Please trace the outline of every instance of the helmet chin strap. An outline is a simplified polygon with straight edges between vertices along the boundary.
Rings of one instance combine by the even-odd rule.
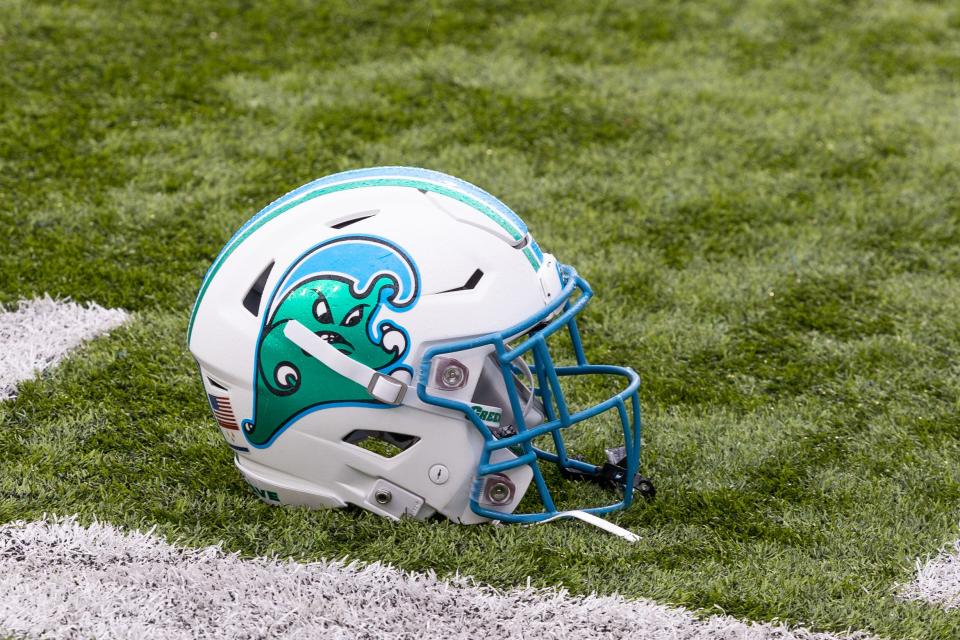
[[[289,320],[284,325],[283,334],[295,345],[340,375],[364,387],[373,398],[386,404],[398,406],[402,405],[439,415],[449,415],[449,411],[424,402],[418,397],[416,386],[407,385],[404,381],[378,371],[346,355],[318,336],[297,320]]]
[[[550,522],[565,518],[575,518],[633,543],[640,541],[642,539],[638,535],[609,521],[584,511],[575,510],[561,512],[538,523],[539,524]]]
[[[362,363],[349,357],[318,336],[297,320],[290,320],[285,323],[283,331],[285,336],[298,347],[340,375],[366,388],[372,397],[381,402],[393,405],[405,404],[424,408],[416,395],[416,390],[397,378],[381,373]]]

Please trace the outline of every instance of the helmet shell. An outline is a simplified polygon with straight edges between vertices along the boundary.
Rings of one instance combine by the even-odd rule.
[[[236,452],[236,465],[260,496],[269,501],[320,507],[356,505],[393,518],[405,514],[420,518],[438,512],[461,522],[483,521],[467,507],[484,438],[462,413],[438,407],[394,406],[377,402],[354,383],[334,380],[321,365],[285,342],[276,330],[285,314],[301,314],[315,297],[310,321],[327,320],[310,328],[373,368],[415,386],[423,378],[432,391],[438,387],[438,371],[422,370],[423,352],[433,345],[504,330],[541,310],[561,288],[555,260],[541,252],[521,220],[499,200],[474,186],[445,174],[419,169],[389,167],[341,173],[310,183],[275,201],[247,222],[224,247],[205,276],[191,320],[188,340],[225,439]],[[456,361],[468,373],[460,387],[442,390],[451,400],[471,401],[491,349],[487,347],[458,353]],[[395,434],[406,447],[391,457],[359,446],[358,438],[366,434]],[[517,489],[514,499],[500,507],[505,513],[516,507],[532,475],[525,466],[506,473]]]

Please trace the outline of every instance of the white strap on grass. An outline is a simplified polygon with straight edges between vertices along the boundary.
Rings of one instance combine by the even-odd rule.
[[[559,513],[552,517],[540,522],[545,523],[554,521],[565,518],[574,518],[579,520],[622,538],[632,543],[637,542],[641,540],[640,536],[628,530],[597,516],[581,510],[572,510]]]
[[[397,405],[402,404],[408,388],[407,384],[395,378],[381,373],[343,353],[311,331],[301,323],[295,320],[288,320],[284,327],[284,335],[296,345],[340,375],[365,387],[374,398],[387,404]]]

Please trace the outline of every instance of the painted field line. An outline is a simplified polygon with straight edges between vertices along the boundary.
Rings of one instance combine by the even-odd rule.
[[[916,563],[917,574],[913,582],[904,586],[900,591],[900,595],[905,599],[925,601],[939,606],[945,609],[951,609],[960,608],[960,539],[925,563],[918,559]]]
[[[574,597],[561,590],[518,589],[500,592],[462,577],[446,583],[431,575],[406,573],[386,566],[323,562],[304,564],[273,559],[242,559],[217,547],[193,549],[175,547],[149,532],[125,532],[102,522],[84,528],[69,518],[28,523],[15,522],[0,526],[0,633],[29,638],[378,638],[396,639],[555,638],[645,638],[655,640],[833,640],[839,636],[768,624],[745,623],[724,615],[698,620],[690,612],[645,601],[630,601],[617,597]],[[868,638],[867,634],[851,634],[852,638]]]
[[[0,401],[14,397],[16,386],[19,382],[31,378],[44,369],[60,362],[70,350],[74,349],[84,341],[113,329],[123,323],[129,316],[125,311],[103,308],[95,304],[83,305],[70,301],[59,301],[46,297],[20,301],[15,310],[4,310],[0,306]]]

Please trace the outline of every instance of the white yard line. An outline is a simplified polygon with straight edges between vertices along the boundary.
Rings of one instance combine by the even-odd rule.
[[[55,365],[82,342],[117,327],[129,317],[123,310],[105,309],[95,304],[83,305],[68,301],[59,301],[44,297],[19,302],[15,310],[4,310],[0,306],[0,401],[14,397],[17,383],[34,376],[45,368]]]
[[[654,640],[833,640],[839,636],[776,625],[743,622],[724,615],[698,620],[688,611],[641,600],[632,601],[617,597],[572,596],[561,590],[516,589],[502,592],[461,577],[448,583],[430,575],[405,573],[386,566],[322,562],[306,564],[270,559],[243,559],[214,547],[195,549],[175,547],[151,533],[125,532],[105,523],[82,528],[72,519],[28,523],[16,522],[0,526],[0,633],[29,638],[392,638],[396,639],[555,638],[644,638]],[[847,637],[868,638],[864,633]]]
[[[925,563],[918,559],[916,563],[917,573],[915,580],[901,589],[899,594],[905,599],[926,601],[946,609],[960,608],[960,539]]]

